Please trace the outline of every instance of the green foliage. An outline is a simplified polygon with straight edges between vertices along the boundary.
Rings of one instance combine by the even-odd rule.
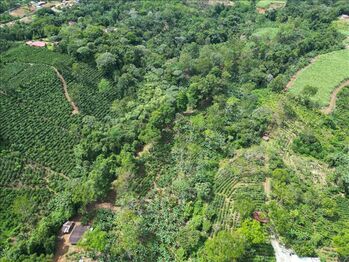
[[[88,250],[92,250],[100,252],[103,252],[107,243],[107,232],[103,231],[99,228],[95,228],[91,231],[89,231],[84,234],[83,238],[79,241],[78,245]]]
[[[334,245],[338,253],[344,258],[349,256],[349,231],[348,226],[347,224],[343,231],[339,234],[333,238]]]
[[[83,223],[92,223],[93,231],[87,233],[81,244],[81,255],[100,261],[274,261],[272,249],[265,231],[268,226],[290,247],[303,256],[345,257],[345,243],[339,241],[347,236],[340,230],[348,221],[348,170],[347,166],[348,118],[348,93],[343,89],[333,116],[325,116],[311,110],[325,90],[317,84],[331,82],[327,94],[343,79],[345,50],[341,50],[343,37],[334,30],[332,22],[347,9],[344,3],[327,1],[289,1],[283,9],[276,8],[275,1],[235,1],[233,6],[197,4],[192,1],[104,1],[90,0],[53,14],[45,9],[33,18],[33,23],[0,28],[2,54],[0,64],[1,83],[0,172],[0,256],[12,261],[43,261],[54,252],[56,236],[62,224],[79,212]],[[306,83],[310,78],[303,79],[305,84],[294,93],[302,97],[299,104],[282,92],[288,77],[310,57],[326,53],[317,62],[327,57],[330,63],[316,71],[327,81]],[[74,115],[62,92],[62,85],[50,66],[55,66],[67,82],[69,94],[80,110],[80,115]],[[32,48],[22,45],[19,40],[42,39],[59,42],[53,53],[44,48]],[[251,214],[258,209],[272,219],[267,227],[251,219]],[[99,209],[99,201],[118,205],[110,209]],[[272,7],[264,15],[256,13],[256,6]],[[271,180],[271,192],[265,195],[266,179]],[[302,91],[308,85],[317,88],[317,93],[310,89]],[[109,196],[112,186],[117,198]],[[322,254],[323,250],[334,250],[331,254]],[[311,65],[299,77],[311,70]]]
[[[125,253],[128,258],[132,258],[137,250],[141,247],[141,228],[142,218],[138,216],[130,210],[125,209],[121,211],[118,215],[116,219],[116,230],[117,242],[112,248],[112,252],[116,254],[121,254]]]
[[[240,228],[237,229],[237,233],[238,232],[246,238],[248,242],[255,245],[258,244],[262,244],[266,242],[266,235],[260,223],[255,220],[245,220],[242,224]]]
[[[330,95],[335,88],[347,79],[349,78],[349,73],[347,69],[349,66],[349,50],[341,50],[319,56],[314,63],[302,71],[295,81],[293,86],[288,90],[293,94],[301,94],[304,88],[308,86],[311,86],[318,89],[318,93],[305,93],[305,95],[308,95],[313,101],[318,102],[321,106],[325,106],[328,104]]]
[[[293,150],[301,154],[303,154],[315,157],[320,158],[324,156],[323,148],[321,143],[313,134],[305,133],[301,133],[293,142]]]
[[[208,239],[205,244],[200,260],[205,261],[214,261],[221,262],[236,261],[243,256],[246,250],[246,241],[240,233],[236,232],[231,233],[225,231],[221,231],[211,239]]]
[[[116,64],[116,60],[115,56],[111,53],[110,52],[106,52],[102,54],[101,54],[96,58],[96,62],[98,70],[100,70],[103,74],[107,75],[111,73],[111,72],[114,68]]]

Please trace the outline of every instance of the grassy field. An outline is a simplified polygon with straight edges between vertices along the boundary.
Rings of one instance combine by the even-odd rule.
[[[333,26],[335,27],[337,31],[347,36],[349,36],[349,20],[345,20],[342,19],[338,20],[337,20],[333,22]]]
[[[252,35],[258,38],[265,38],[274,39],[279,31],[280,31],[280,29],[275,27],[265,27],[255,30],[254,34]]]
[[[260,8],[268,8],[272,5],[275,5],[280,6],[286,4],[286,0],[261,0],[257,2],[257,7]]]
[[[306,86],[310,86],[317,87],[319,91],[311,98],[318,103],[322,106],[326,106],[328,104],[330,96],[333,90],[341,83],[347,79],[349,79],[349,49],[329,53],[318,57],[315,62],[301,72],[290,89],[289,92],[296,95],[300,94]]]

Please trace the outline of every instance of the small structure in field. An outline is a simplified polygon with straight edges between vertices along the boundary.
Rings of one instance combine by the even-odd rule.
[[[269,141],[270,139],[269,135],[268,134],[264,134],[262,137],[263,140],[265,141]]]
[[[341,20],[349,20],[349,15],[345,14],[342,14],[340,17]]]
[[[46,46],[46,42],[40,41],[27,41],[26,44],[33,47],[44,47]]]
[[[62,227],[62,229],[61,229],[63,234],[69,234],[73,228],[75,224],[75,223],[71,221],[68,221],[64,223]]]
[[[260,211],[254,211],[252,215],[255,220],[262,223],[268,223],[269,221],[269,219],[264,217],[262,212]]]
[[[73,230],[69,238],[69,242],[73,245],[76,245],[81,238],[84,233],[90,228],[89,226],[77,225],[76,225]]]

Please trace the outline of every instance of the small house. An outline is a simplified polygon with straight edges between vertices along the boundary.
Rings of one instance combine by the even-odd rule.
[[[75,223],[71,221],[68,221],[64,223],[62,227],[62,229],[61,229],[63,234],[69,234],[73,228],[75,224]]]
[[[73,245],[76,245],[81,238],[84,233],[90,228],[89,226],[77,225],[76,225],[73,230],[69,238],[69,242]]]

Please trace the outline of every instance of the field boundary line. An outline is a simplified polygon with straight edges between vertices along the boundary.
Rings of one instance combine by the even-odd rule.
[[[334,110],[336,106],[337,96],[345,87],[349,86],[349,79],[347,79],[338,86],[336,87],[332,93],[330,98],[330,102],[328,106],[321,110],[324,114],[331,114]]]
[[[72,112],[73,116],[74,114],[78,114],[80,113],[78,108],[75,104],[71,97],[70,96],[68,92],[67,84],[64,78],[60,73],[56,67],[52,66],[53,69],[60,80],[62,84],[63,92],[64,90],[64,95],[66,99],[70,104],[73,110]]]
[[[318,60],[319,56],[317,56],[311,59],[309,64],[303,68],[299,70],[291,77],[290,81],[289,81],[284,89],[286,91],[288,91],[294,84],[294,83],[300,74],[307,69],[314,63]]]

